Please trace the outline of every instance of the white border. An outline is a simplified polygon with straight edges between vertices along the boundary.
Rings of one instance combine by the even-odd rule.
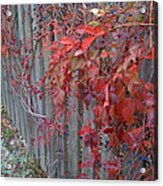
[[[73,180],[67,179],[69,180],[57,179],[52,179],[36,178],[38,179],[32,178],[0,178],[0,185],[4,186],[9,185],[16,186],[20,185],[21,186],[37,186],[37,185],[41,186],[45,185],[52,186],[59,185],[74,186],[79,185],[77,186],[85,185],[94,186],[98,184],[98,186],[110,186],[115,185],[113,186],[144,185],[157,185],[162,186],[163,184],[163,131],[163,114],[160,113],[163,109],[163,0],[156,0],[159,4],[159,48],[159,66],[158,70],[159,76],[159,131],[159,180],[158,180],[154,182],[126,181],[117,181],[85,180]],[[0,0],[0,4],[31,4],[33,3],[37,4],[41,3],[48,4],[53,3],[80,2],[103,2],[107,0],[94,0],[96,1],[88,0],[58,0],[54,1],[50,0],[27,0],[29,1],[21,0],[13,0],[15,1],[7,0]],[[115,1],[119,1],[121,0],[117,0]],[[133,1],[135,0],[131,0],[129,1]]]

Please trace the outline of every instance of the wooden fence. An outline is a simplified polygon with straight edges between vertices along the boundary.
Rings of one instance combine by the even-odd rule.
[[[43,143],[43,141],[33,146],[33,139],[38,137],[42,134],[38,131],[38,127],[40,123],[39,118],[31,113],[31,112],[22,100],[22,96],[31,98],[26,102],[28,102],[28,106],[32,107],[41,115],[45,115],[49,118],[52,118],[53,109],[50,97],[46,94],[44,99],[40,100],[37,95],[31,96],[29,92],[19,92],[19,94],[13,89],[12,80],[16,76],[15,71],[15,67],[18,71],[22,70],[19,64],[22,61],[26,54],[26,52],[22,47],[21,54],[16,57],[11,54],[4,56],[2,56],[2,61],[1,65],[2,69],[1,74],[2,99],[2,103],[5,107],[9,116],[13,121],[19,131],[24,137],[29,151],[33,150],[36,158],[39,163],[41,167],[44,171],[48,172],[49,177],[56,177],[60,178],[64,177],[75,178],[81,172],[78,168],[78,162],[88,158],[88,148],[83,145],[80,140],[78,136],[78,132],[82,124],[81,122],[78,122],[76,111],[72,114],[68,128],[69,134],[62,136],[58,134],[53,135],[50,139],[50,143],[48,145]],[[31,38],[33,33],[32,32],[37,25],[34,13],[33,12],[36,5],[14,5],[10,6],[11,18],[14,24],[14,28],[13,33],[16,40],[19,44],[19,40],[23,41],[23,43],[27,43],[29,38]],[[39,58],[42,41],[41,39],[38,44],[34,41],[31,41],[30,44],[33,49],[33,55],[34,65],[31,72],[31,80],[33,84],[41,78],[48,67],[48,53],[43,54],[43,58]],[[88,111],[72,96],[68,101],[68,107],[73,104],[78,105],[78,110],[83,110],[82,120],[85,121],[89,118],[93,120],[93,115],[90,107]],[[82,171],[89,174],[89,178],[93,178],[93,172],[92,168],[87,168]],[[29,11],[32,14],[33,20],[31,24],[31,16],[29,16]],[[7,25],[8,28],[11,25]]]
[[[78,174],[83,173],[88,174],[88,178],[94,178],[94,171],[92,167],[82,169],[82,173],[77,164],[82,160],[88,159],[89,154],[89,150],[81,141],[78,135],[78,131],[85,122],[89,119],[93,121],[93,113],[91,107],[93,107],[93,102],[89,109],[86,109],[73,95],[67,100],[67,105],[69,108],[73,104],[78,105],[78,110],[73,112],[68,127],[68,134],[63,135],[56,134],[50,137],[50,141],[48,145],[43,143],[42,141],[32,147],[33,138],[36,138],[42,134],[38,129],[41,120],[37,116],[32,114],[32,113],[21,99],[24,95],[24,99],[31,98],[26,101],[30,107],[37,111],[38,114],[45,115],[49,118],[52,118],[53,108],[50,97],[46,94],[44,98],[40,100],[37,95],[30,97],[30,92],[26,91],[17,93],[13,90],[12,80],[15,75],[14,72],[15,72],[14,68],[17,68],[17,71],[26,70],[21,68],[19,64],[26,54],[25,49],[21,49],[21,55],[15,56],[11,54],[2,57],[1,70],[2,103],[7,110],[7,112],[19,131],[25,139],[29,151],[33,150],[36,158],[43,170],[47,172],[49,177],[66,178],[76,178]],[[20,40],[27,44],[27,39],[32,37],[34,28],[37,24],[35,17],[34,10],[36,5],[14,5],[10,6],[11,18],[14,24],[13,32],[18,44]],[[35,61],[31,73],[31,79],[32,83],[36,82],[44,73],[48,67],[48,52],[43,53],[42,58],[40,58],[40,49],[43,41],[41,39],[38,43],[31,41],[29,43],[33,49],[33,57],[31,60]],[[148,67],[150,72],[151,61],[150,66],[142,66],[140,74],[141,73],[144,79],[149,79],[146,72]],[[102,159],[107,161],[110,152],[105,149],[107,148],[102,148]],[[107,179],[107,172],[101,168],[101,179]],[[102,135],[103,144],[108,141],[107,135]],[[79,122],[77,116],[77,112],[80,114],[83,122]],[[29,16],[29,11],[32,15],[33,21],[31,24],[31,16]]]

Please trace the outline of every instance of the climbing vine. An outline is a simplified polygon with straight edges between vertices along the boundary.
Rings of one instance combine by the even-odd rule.
[[[12,66],[5,68],[6,73],[11,73],[12,81],[10,82],[14,92],[19,96],[23,105],[27,112],[40,120],[39,131],[47,130],[45,135],[39,136],[36,141],[43,140],[45,144],[49,142],[50,136],[58,133],[62,136],[69,132],[67,127],[73,113],[79,110],[79,105],[74,104],[69,98],[73,96],[79,103],[81,110],[77,114],[78,121],[81,123],[78,133],[80,140],[89,151],[89,159],[84,161],[80,159],[78,166],[81,172],[77,177],[84,178],[89,175],[82,173],[82,169],[89,167],[93,167],[94,171],[94,178],[99,179],[101,169],[105,170],[109,179],[126,179],[124,165],[130,165],[132,170],[138,166],[145,166],[147,177],[150,177],[153,170],[154,159],[153,148],[155,145],[155,124],[156,90],[155,77],[153,73],[154,65],[149,76],[143,76],[142,73],[143,64],[147,61],[153,63],[156,56],[154,38],[155,30],[157,25],[154,17],[155,7],[151,1],[145,4],[137,2],[127,3],[61,4],[57,5],[36,5],[32,11],[28,9],[27,14],[30,18],[30,23],[36,26],[32,26],[33,35],[26,39],[25,44],[20,36],[14,36],[13,32],[14,26],[12,18],[5,13],[10,10],[10,6],[3,6],[2,11],[3,16],[2,23],[2,57],[12,55],[20,60]],[[37,81],[33,82],[31,76],[36,58],[32,55],[37,48],[41,40],[39,59],[45,55],[48,56],[48,67],[42,76]],[[39,114],[38,109],[29,106],[29,102],[32,101],[31,96],[38,96],[40,100],[45,98],[46,94],[50,95],[53,108],[52,118]],[[92,111],[94,120],[88,119],[84,122],[82,107]],[[139,160],[143,160],[144,164],[137,165],[137,161],[127,162],[129,157],[134,156],[133,153],[139,154]],[[104,147],[109,151],[108,158],[104,160],[101,153]],[[138,174],[132,176],[136,179],[142,176]],[[108,139],[104,142],[103,138],[104,136]]]

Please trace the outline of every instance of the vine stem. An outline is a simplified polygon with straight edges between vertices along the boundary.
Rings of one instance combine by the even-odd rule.
[[[31,109],[23,99],[21,95],[21,103],[25,111],[32,115],[36,117],[43,118],[48,118],[46,117],[48,116],[44,115],[37,113],[33,112]]]
[[[153,26],[157,26],[157,24],[156,24],[149,22],[151,23],[147,23],[133,22],[128,22],[130,23],[126,23],[118,25],[117,25],[114,27],[110,29],[109,28],[109,32],[111,32],[119,28],[127,27],[138,26],[147,26],[152,27]]]
[[[48,118],[46,117],[48,116],[44,115],[37,113],[33,112],[26,102],[24,100],[22,96],[19,96],[15,89],[11,86],[12,89],[14,93],[20,100],[22,106],[25,111],[33,116],[41,118]]]

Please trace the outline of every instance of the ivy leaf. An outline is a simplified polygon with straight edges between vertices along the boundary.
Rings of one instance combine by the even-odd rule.
[[[94,27],[90,25],[85,25],[83,26],[78,29],[77,30],[78,33],[81,34],[85,34],[85,33],[96,36],[97,38],[97,36],[101,36],[105,34],[105,33],[99,26],[95,27]]]
[[[124,134],[123,139],[127,145],[128,144],[131,148],[132,146],[132,148],[137,146],[139,142],[143,139],[143,134],[144,130],[143,127],[138,127],[140,128],[135,128],[130,130]]]
[[[104,107],[100,105],[96,105],[93,109],[94,117],[95,115],[94,122],[95,123],[101,127],[102,126],[108,126],[108,124],[109,120],[108,115],[105,108],[102,108]]]
[[[85,173],[81,173],[79,174],[78,174],[76,178],[79,179],[88,179],[88,175]]]
[[[132,123],[134,119],[134,116],[133,115],[135,111],[135,105],[134,101],[128,98],[124,100],[123,103],[122,114],[124,121],[127,121],[128,123]]]
[[[95,31],[93,26],[87,25],[83,25],[85,26],[81,26],[78,30],[77,28],[77,33],[82,34],[87,33],[93,35],[95,35]]]
[[[109,128],[105,128],[103,132],[106,134],[111,133],[114,131],[113,127],[107,127]]]
[[[108,172],[108,173],[112,175],[116,174],[117,171],[121,168],[118,162],[113,162],[109,161],[107,162],[106,162],[104,166],[105,166],[105,168]]]
[[[145,111],[146,113],[146,108],[142,102],[141,100],[137,99],[136,98],[135,103],[136,109],[140,112],[144,113]],[[152,100],[153,100],[153,99],[152,98]]]
[[[155,57],[155,52],[154,48],[151,48],[150,52],[145,56],[145,59],[154,59]]]
[[[82,127],[78,133],[79,136],[84,136],[91,133],[93,130],[90,125],[91,124],[89,124],[82,126]]]
[[[100,55],[101,58],[105,58],[108,57],[108,54],[106,50],[102,50],[101,54]]]
[[[123,122],[127,122],[127,124],[132,124],[134,122],[135,118],[134,114],[135,110],[135,101],[130,98],[125,98],[125,99],[121,101],[121,102],[114,106],[114,109],[112,114],[111,112],[111,116],[113,113],[113,117],[116,117],[119,121]]]
[[[98,27],[95,28],[96,37],[99,36],[101,36],[105,34],[105,32],[101,29],[102,28],[98,26]]]
[[[104,78],[96,78],[98,79],[94,79],[94,81],[92,85],[94,91],[98,93],[99,92],[103,91],[103,88],[104,90],[107,84],[107,80]]]
[[[78,164],[79,168],[81,169],[91,167],[94,165],[94,159],[88,159],[90,160],[85,160],[85,161]]]
[[[138,72],[138,65],[134,64],[129,68],[129,69],[132,74],[137,74]]]
[[[74,42],[71,38],[63,36],[60,41],[61,44],[66,45],[74,45]]]
[[[95,36],[92,36],[85,38],[82,42],[81,46],[84,51],[86,51],[91,45],[95,39],[96,37]]]

